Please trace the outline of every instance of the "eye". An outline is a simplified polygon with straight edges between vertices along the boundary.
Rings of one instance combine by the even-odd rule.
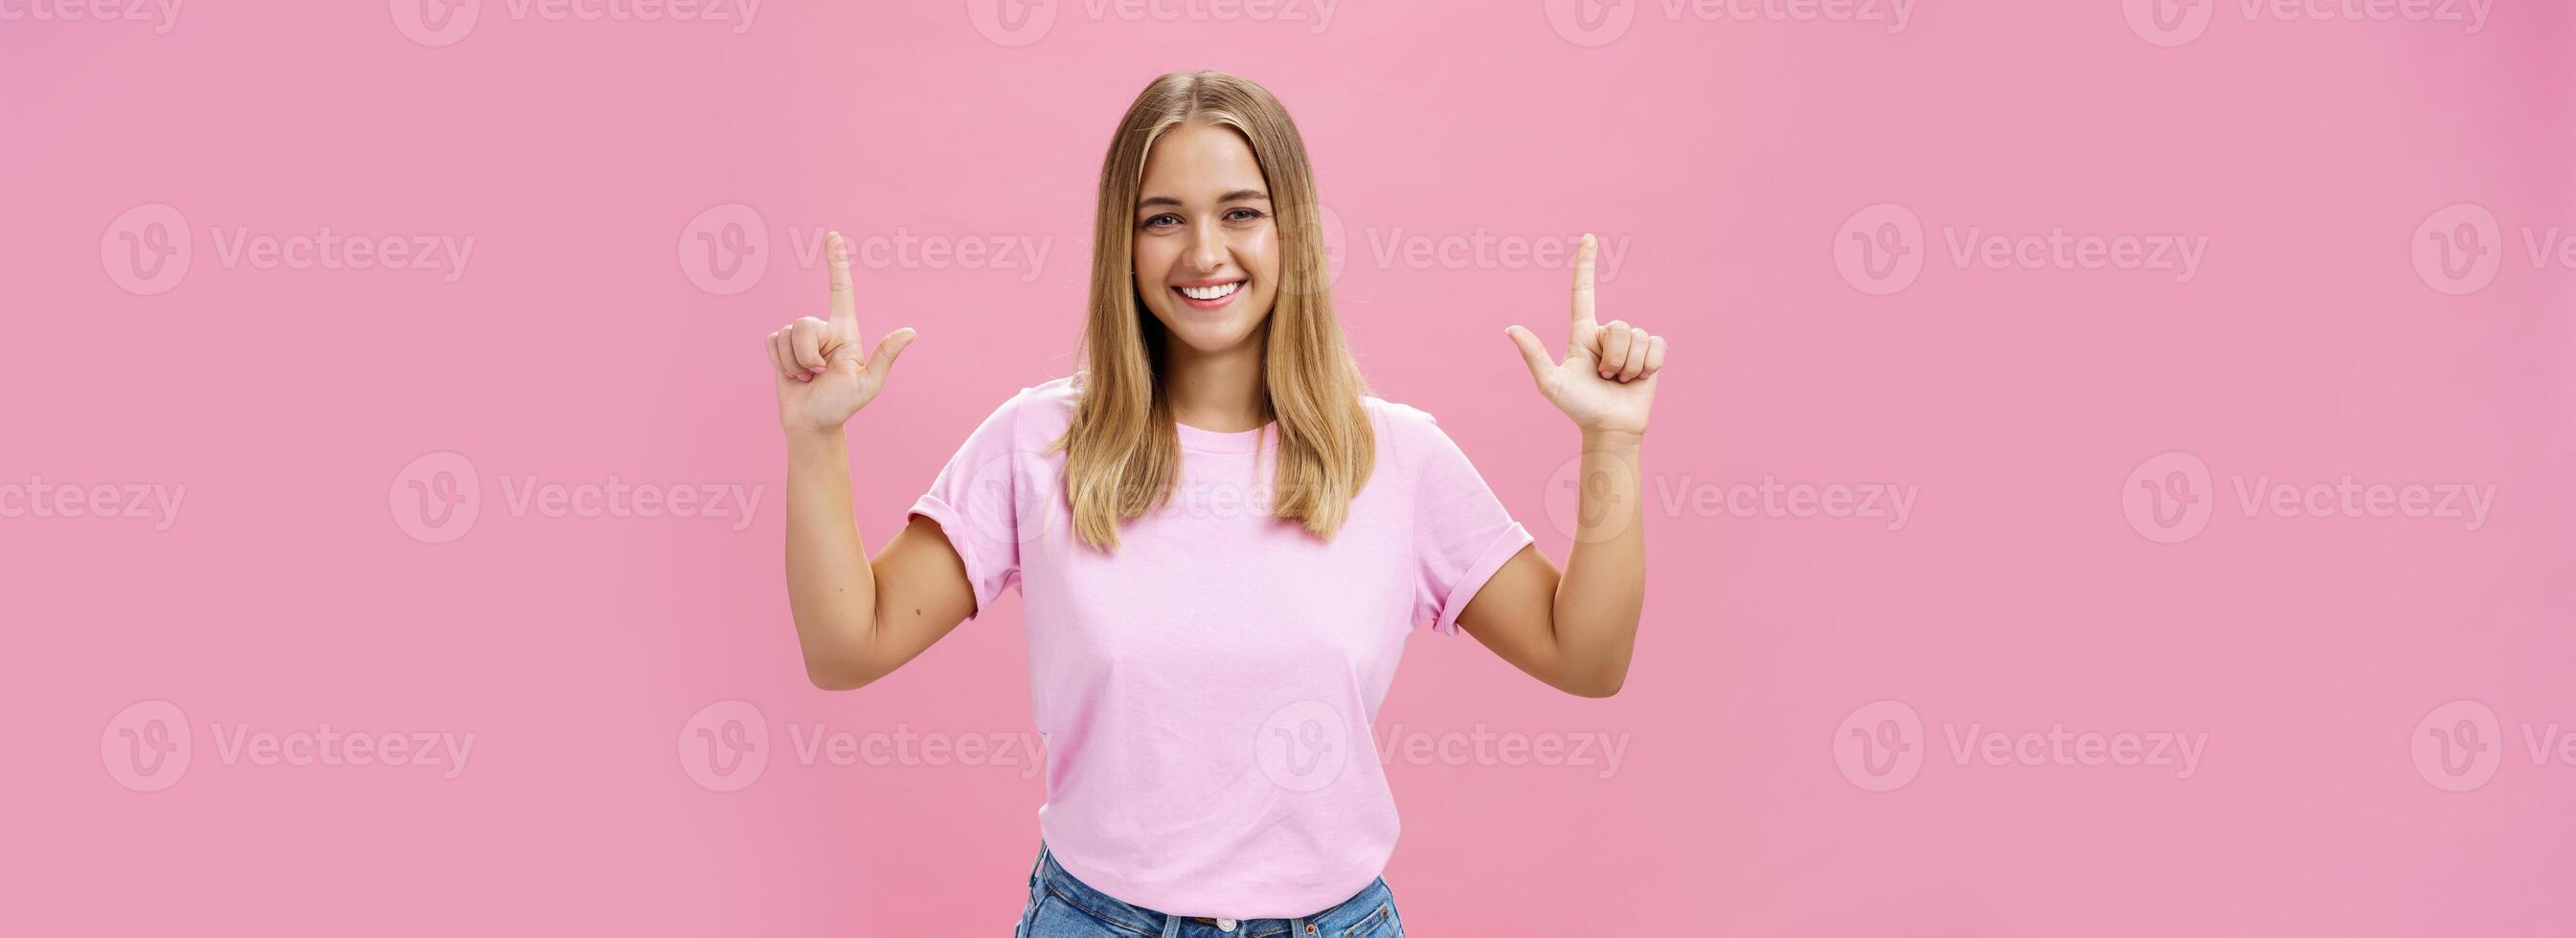
[[[1155,230],[1177,226],[1180,222],[1179,216],[1169,213],[1164,213],[1148,218],[1140,226],[1148,230]]]
[[[1229,210],[1224,217],[1227,222],[1234,224],[1247,224],[1259,221],[1267,216],[1260,210],[1248,207],[1237,207]]]

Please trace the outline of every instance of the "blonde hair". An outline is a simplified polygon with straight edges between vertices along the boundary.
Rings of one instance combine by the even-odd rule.
[[[1251,81],[1217,71],[1163,74],[1140,93],[1121,120],[1102,165],[1095,231],[1090,303],[1082,345],[1087,368],[1072,424],[1052,448],[1066,451],[1064,487],[1078,538],[1106,552],[1117,546],[1119,523],[1145,514],[1169,500],[1181,460],[1178,435],[1156,354],[1170,338],[1136,291],[1134,268],[1135,215],[1147,153],[1161,135],[1188,122],[1228,128],[1245,138],[1263,171],[1273,207],[1281,255],[1280,290],[1260,333],[1264,337],[1263,400],[1278,437],[1272,516],[1299,521],[1306,530],[1328,540],[1347,517],[1349,500],[1365,485],[1375,461],[1375,438],[1361,397],[1370,392],[1346,345],[1327,290],[1330,278],[1312,175],[1301,137],[1286,110],[1273,95]]]

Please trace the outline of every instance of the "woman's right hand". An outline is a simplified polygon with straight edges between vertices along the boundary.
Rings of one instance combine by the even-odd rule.
[[[831,291],[829,320],[805,316],[768,335],[766,345],[773,362],[781,427],[790,434],[835,432],[878,394],[895,360],[918,334],[911,328],[901,328],[885,336],[864,359],[849,265],[849,249],[845,237],[832,231],[825,244]]]

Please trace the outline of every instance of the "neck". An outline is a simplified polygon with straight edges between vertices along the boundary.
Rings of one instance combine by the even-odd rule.
[[[1249,338],[1231,348],[1215,352],[1202,352],[1177,341],[1166,342],[1162,373],[1167,400],[1175,419],[1182,424],[1215,432],[1240,432],[1258,429],[1269,421],[1266,386],[1264,379],[1265,335],[1258,329]]]

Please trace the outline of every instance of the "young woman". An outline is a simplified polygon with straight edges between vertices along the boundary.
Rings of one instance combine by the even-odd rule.
[[[1508,329],[1543,395],[1575,423],[1583,444],[1582,528],[1560,574],[1427,413],[1371,395],[1346,347],[1329,298],[1314,189],[1303,142],[1282,105],[1257,84],[1219,72],[1163,75],[1130,105],[1103,161],[1082,372],[1020,391],[977,427],[911,511],[907,527],[871,560],[854,522],[845,423],[877,396],[914,330],[897,329],[864,354],[844,239],[830,235],[830,318],[802,318],[767,337],[790,459],[785,558],[791,605],[809,677],[822,689],[857,689],[902,666],[1016,582],[1024,596],[1035,714],[1049,753],[1041,845],[1018,935],[1399,936],[1403,930],[1381,873],[1399,828],[1370,729],[1409,632],[1420,624],[1471,635],[1524,672],[1573,695],[1607,697],[1623,684],[1642,605],[1644,566],[1637,462],[1666,340],[1594,314],[1592,238],[1574,261],[1571,331],[1561,362],[1521,326]]]

